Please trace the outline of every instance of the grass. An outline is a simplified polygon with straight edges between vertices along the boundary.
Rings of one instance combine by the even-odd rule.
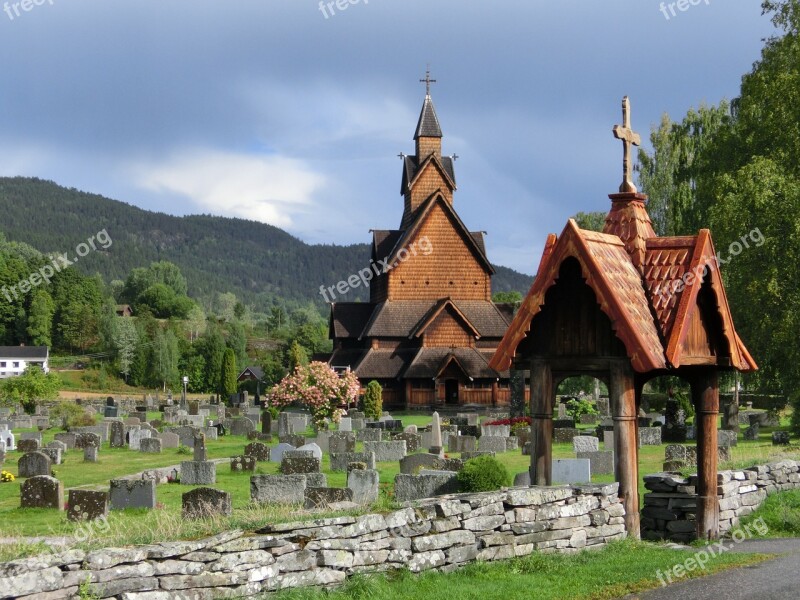
[[[768,538],[785,537],[800,537],[800,490],[792,490],[769,496],[765,502],[755,512],[741,520],[740,527],[744,527],[762,518],[768,529],[761,527],[765,532],[762,536],[755,527],[749,530],[755,532],[754,537]]]
[[[660,583],[657,574],[685,561],[691,555],[691,551],[679,551],[643,542],[623,540],[600,550],[586,551],[573,555],[536,553],[527,557],[491,563],[473,563],[451,574],[427,573],[417,576],[405,571],[382,575],[354,577],[334,591],[311,589],[285,591],[268,597],[278,600],[356,599],[385,600],[415,600],[422,598],[429,600],[483,600],[487,598],[524,599],[535,597],[539,600],[595,599],[617,598],[624,595],[658,587]],[[763,556],[727,553],[710,560],[707,570],[690,572],[689,577],[697,577],[738,566],[752,565],[768,558]]]
[[[301,516],[294,507],[257,508],[250,504],[249,473],[232,473],[226,463],[217,464],[217,487],[231,493],[234,513],[230,519],[202,523],[182,521],[180,517],[182,495],[193,487],[180,485],[161,485],[157,487],[158,509],[153,511],[114,511],[109,518],[111,533],[100,535],[95,531],[89,542],[98,546],[123,545],[134,539],[141,543],[196,537],[232,528],[254,528],[269,522],[296,520]],[[108,489],[108,480],[152,468],[176,465],[191,458],[171,448],[160,454],[144,454],[124,449],[111,449],[106,445],[102,448],[97,464],[84,464],[80,450],[67,451],[65,464],[54,466],[55,473],[64,484],[65,491],[71,488]],[[0,537],[35,536],[70,536],[81,532],[81,526],[67,520],[64,511],[19,509],[20,480],[0,485]],[[773,461],[787,456],[784,450],[772,447],[769,432],[765,430],[759,440],[750,442],[740,441],[738,447],[732,448],[732,462],[721,467],[740,467]],[[399,473],[399,463],[378,463],[382,491],[379,503],[368,510],[391,510],[394,477]],[[216,440],[207,441],[208,458],[227,458],[241,453],[248,442],[244,437],[227,436]],[[661,471],[664,453],[664,446],[643,446],[639,454],[640,494],[644,494],[643,475]],[[530,459],[518,450],[497,456],[512,475],[528,470]],[[332,487],[346,486],[346,474],[330,472],[329,456],[324,455],[322,467]],[[406,424],[427,425],[430,421],[429,415],[417,413],[397,416]],[[553,458],[574,458],[571,444],[554,444]],[[4,469],[17,473],[18,452],[9,452]],[[257,473],[277,473],[277,463],[258,463]],[[593,477],[594,482],[611,482],[615,478],[610,474]],[[43,435],[45,443],[52,440],[57,430],[49,430]],[[34,550],[22,543],[17,552],[28,555]],[[158,418],[160,413],[151,413],[148,418]],[[7,554],[11,550],[0,547],[0,552]]]

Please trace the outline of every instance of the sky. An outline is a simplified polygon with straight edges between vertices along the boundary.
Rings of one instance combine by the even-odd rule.
[[[0,156],[0,175],[38,177],[156,211],[178,215],[210,214],[251,219],[281,227],[308,243],[369,243],[369,229],[397,229],[402,213],[400,153],[413,154],[413,136],[426,88],[419,82],[430,64],[433,99],[444,134],[443,153],[457,155],[455,208],[469,229],[486,231],[487,252],[491,262],[534,274],[547,232],[560,233],[569,217],[580,211],[606,211],[622,179],[622,147],[610,131],[621,119],[621,97],[631,96],[633,126],[645,140],[664,112],[679,120],[691,107],[737,97],[742,75],[749,71],[773,29],[758,0],[602,0],[496,0],[492,3],[458,0],[241,0],[35,0],[0,2]]]

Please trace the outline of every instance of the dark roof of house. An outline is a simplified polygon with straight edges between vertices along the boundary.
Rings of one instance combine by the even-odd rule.
[[[422,108],[419,119],[414,138],[415,140],[421,137],[442,137],[442,132],[436,112],[430,95],[426,95]]]
[[[0,356],[4,358],[35,359],[46,359],[49,355],[49,350],[47,346],[0,346]]]
[[[373,260],[387,259],[394,248],[396,243],[403,233],[401,230],[373,230]],[[378,264],[379,269],[382,266]]]
[[[500,374],[489,367],[488,362],[491,353],[483,353],[471,348],[422,348],[417,353],[404,375],[407,378],[435,378],[454,360],[466,376],[476,379],[497,378]]]
[[[356,375],[362,379],[389,379],[400,378],[414,357],[416,350],[402,349],[398,350],[386,349],[369,349],[363,356],[355,369]]]
[[[344,349],[335,349],[327,362],[332,366],[337,367],[350,367],[353,371],[365,352],[364,348]]]
[[[237,379],[239,379],[249,371],[249,372],[259,380],[263,380],[264,376],[264,373],[262,368],[258,366],[248,366],[240,373]]]

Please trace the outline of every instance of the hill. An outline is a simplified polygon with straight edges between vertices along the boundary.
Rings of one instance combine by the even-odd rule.
[[[370,252],[369,244],[337,245],[310,245],[274,226],[242,219],[202,215],[180,217],[148,211],[97,195],[66,188],[45,180],[17,177],[0,179],[0,229],[9,239],[27,243],[43,252],[70,252],[95,233],[106,230],[113,243],[108,249],[90,252],[75,264],[84,273],[99,273],[108,281],[125,278],[132,268],[146,266],[154,261],[167,260],[179,266],[189,282],[189,294],[196,298],[207,298],[218,292],[232,292],[261,311],[278,302],[324,304],[319,292],[319,285],[343,280],[369,262]],[[530,277],[504,267],[497,267],[492,290],[527,292],[531,282]],[[368,299],[363,290],[354,290],[346,299],[355,301]]]

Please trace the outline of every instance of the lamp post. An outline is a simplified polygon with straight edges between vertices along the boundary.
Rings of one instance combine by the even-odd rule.
[[[186,396],[187,392],[187,387],[189,379],[188,376],[183,376],[182,379],[183,388],[182,397],[182,408],[185,410],[187,406],[187,400]]]

